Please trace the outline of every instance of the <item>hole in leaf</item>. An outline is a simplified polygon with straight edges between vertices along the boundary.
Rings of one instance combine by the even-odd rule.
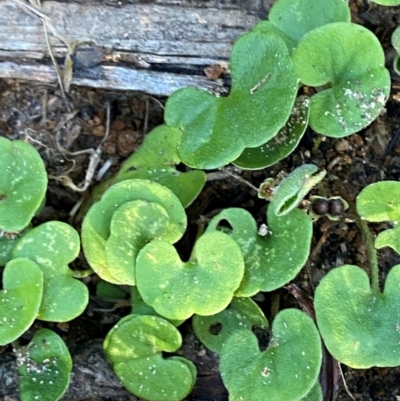
[[[255,325],[252,326],[252,331],[256,337],[257,337],[260,351],[263,351],[268,348],[269,343],[270,339],[270,334],[268,330],[259,326]]]
[[[208,330],[209,330],[210,334],[214,335],[218,335],[221,332],[222,328],[222,324],[220,322],[216,322],[211,325]]]
[[[0,194],[0,201],[2,201],[6,199],[6,195],[4,194]]]
[[[229,233],[233,231],[233,227],[232,226],[227,219],[222,219],[218,224],[217,226],[218,230],[219,230],[225,233]]]

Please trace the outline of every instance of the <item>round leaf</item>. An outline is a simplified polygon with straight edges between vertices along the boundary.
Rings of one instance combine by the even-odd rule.
[[[47,187],[47,176],[44,164],[39,154],[34,147],[25,142],[19,141],[12,141],[0,136],[0,169],[2,173],[0,175],[0,231],[13,232],[17,232],[22,230],[29,225],[31,220],[41,205],[44,199]]]
[[[43,292],[43,274],[39,266],[31,260],[24,258],[16,258],[7,263],[3,273],[3,289],[0,293],[0,345],[5,345],[14,341],[22,335],[32,324],[38,313],[42,298]]]
[[[375,247],[380,248],[388,246],[400,254],[400,227],[398,223],[400,220],[400,183],[396,181],[383,181],[371,184],[361,191],[357,198],[357,213],[364,219],[374,222],[391,221],[395,225],[393,229],[386,230],[378,234],[375,243]]]
[[[70,376],[72,369],[72,360],[68,350],[62,339],[56,334],[50,330],[46,329],[40,329],[35,335],[33,339],[19,359],[19,374],[21,375],[20,388],[21,401],[57,401],[63,396],[68,387]]]
[[[254,325],[263,329],[268,328],[269,324],[263,313],[256,303],[249,298],[233,298],[232,303],[223,311],[215,315],[205,316],[194,315],[192,321],[193,328],[196,335],[205,346],[213,352],[220,353],[223,345],[234,331],[240,329],[246,329],[251,330]],[[221,328],[218,332],[213,332],[214,326]]]
[[[234,401],[244,400],[249,401],[256,401],[268,399],[268,401],[296,401],[305,396],[310,391],[317,381],[322,358],[321,341],[317,330],[311,318],[301,311],[293,309],[281,311],[276,317],[272,327],[272,337],[266,351],[260,351],[257,339],[251,331],[245,330],[238,330],[229,338],[223,347],[221,355],[220,368],[222,378],[229,393],[229,400]]]
[[[182,262],[174,247],[165,241],[153,241],[142,249],[137,257],[136,271],[137,287],[144,301],[151,306],[161,315],[174,320],[186,319],[195,313],[202,315],[210,315],[218,313],[228,306],[243,277],[244,266],[242,254],[237,244],[227,235],[220,232],[211,232],[203,235],[196,243],[190,260],[186,263]]]
[[[314,304],[316,312],[317,321],[321,335],[329,351],[338,361],[354,368],[369,368],[373,366],[388,367],[400,365],[400,297],[398,287],[400,280],[400,265],[393,267],[389,273],[386,280],[384,293],[373,293],[371,289],[369,279],[365,271],[356,266],[346,265],[334,269],[327,274],[316,289]]]
[[[294,151],[302,137],[308,125],[309,113],[309,98],[305,96],[301,96],[296,99],[296,102],[288,121],[282,129],[275,136],[262,146],[255,148],[246,148],[240,156],[233,163],[237,166],[246,169],[260,169],[271,166],[275,164],[286,157]]]
[[[107,190],[100,201],[93,205],[84,219],[82,227],[82,243],[86,258],[93,269],[102,279],[115,284],[134,284],[135,255],[134,251],[153,238],[161,238],[166,241],[173,243],[180,239],[186,227],[186,214],[179,199],[167,188],[159,184],[147,180],[134,179],[125,180],[114,185]],[[152,214],[157,209],[158,220],[168,216],[168,220],[165,226],[157,225],[156,231],[148,232],[147,225]],[[123,222],[125,216],[131,218],[140,211],[143,215],[139,220],[140,224],[130,224],[130,228],[127,221]],[[124,208],[115,216],[115,235],[112,235],[110,227],[116,211],[127,202],[131,205]],[[114,273],[113,267],[108,265],[108,261],[114,262],[113,266],[118,268]],[[117,266],[118,260],[124,260],[123,266]],[[145,205],[150,205],[150,210],[145,213]],[[130,243],[132,238],[136,238],[137,243]],[[118,221],[122,222],[123,226],[118,228]],[[121,249],[114,247],[120,242]],[[122,254],[116,255],[122,248]],[[142,238],[141,233],[148,234]],[[129,237],[124,241],[125,235]],[[122,276],[118,277],[122,270]],[[134,209],[129,211],[130,206]]]
[[[217,98],[206,92],[193,88],[185,88],[177,91],[167,101],[165,112],[165,119],[168,125],[181,128],[183,135],[178,151],[181,159],[186,165],[197,168],[213,169],[227,164],[240,156],[245,148],[259,146],[271,139],[285,123],[289,116],[296,96],[298,80],[284,41],[276,35],[259,32],[251,32],[242,36],[233,46],[230,62],[232,81],[231,94],[225,98]]]
[[[306,33],[318,27],[335,22],[350,22],[351,18],[350,10],[346,1],[342,0],[279,0],[273,4],[268,16],[269,23],[273,25],[283,38],[288,37],[287,43],[290,51],[293,51],[298,43]],[[258,25],[264,26],[265,22],[262,22]]]
[[[226,220],[233,227],[229,234],[236,242],[242,250],[245,266],[244,279],[234,295],[244,297],[253,295],[260,291],[272,291],[285,285],[297,275],[306,262],[309,254],[312,236],[312,220],[303,211],[296,209],[281,217],[276,216],[271,204],[267,211],[268,234],[264,236],[259,234],[255,221],[249,212],[243,209],[235,208],[225,209],[210,221],[207,231],[211,231],[217,229],[220,222]]]
[[[105,352],[117,375],[121,380],[126,388],[140,398],[150,401],[178,401],[186,397],[190,392],[196,380],[196,368],[191,362],[181,357],[172,357],[164,359],[161,352],[174,352],[181,346],[182,342],[180,334],[174,326],[162,318],[152,316],[130,315],[123,319],[110,331],[105,340],[104,345]]]
[[[333,137],[343,137],[358,131],[367,126],[378,116],[385,104],[390,90],[390,76],[384,65],[384,52],[378,40],[371,31],[359,25],[348,23],[338,22],[325,25],[311,31],[305,35],[294,52],[293,57],[297,72],[303,84],[316,87],[325,87],[311,98],[310,115],[310,125],[312,129],[321,134]]]
[[[31,230],[19,240],[13,251],[13,258],[25,257],[30,259],[36,263],[42,270],[44,277],[44,282],[43,297],[38,316],[39,319],[48,321],[57,322],[69,321],[80,315],[86,307],[88,302],[88,291],[86,286],[81,282],[73,278],[73,271],[67,266],[78,256],[80,248],[80,243],[79,236],[75,229],[65,223],[54,221],[43,224]]]
[[[361,191],[357,198],[357,212],[362,218],[372,222],[377,222],[390,221],[394,222],[400,221],[400,183],[396,181],[381,181],[369,185]]]

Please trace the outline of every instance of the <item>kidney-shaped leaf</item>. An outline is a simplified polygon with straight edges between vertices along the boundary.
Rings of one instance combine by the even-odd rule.
[[[367,126],[377,117],[384,106],[388,97],[390,89],[390,76],[384,65],[385,61],[384,53],[379,41],[373,33],[362,26],[350,23],[338,22],[325,25],[311,31],[303,37],[293,55],[297,72],[303,84],[316,87],[324,87],[311,98],[310,119],[310,125],[312,129],[321,134],[333,137],[343,137],[358,131]]]
[[[26,350],[19,359],[19,373],[21,377],[20,384],[20,395],[22,401],[56,401],[60,399],[68,388],[72,366],[72,360],[68,350],[62,339],[52,331],[47,329],[40,329],[35,335],[31,342],[26,348]]]
[[[302,312],[294,309],[286,309],[277,315],[272,326],[272,336],[268,348],[264,351],[260,351],[257,339],[250,330],[238,330],[228,339],[222,349],[220,365],[221,376],[229,393],[229,400],[234,401],[244,400],[251,401],[267,400],[272,401],[297,401],[311,391],[317,380],[322,358],[321,342],[318,332],[312,319]]]
[[[371,288],[368,276],[365,271],[356,266],[346,265],[334,269],[327,274],[316,289],[314,305],[316,312],[317,321],[321,335],[330,353],[339,361],[353,368],[369,368],[373,366],[388,367],[400,365],[400,295],[399,291],[400,273],[400,265],[393,267],[386,278],[384,293],[374,293]]]
[[[240,156],[232,163],[240,167],[246,169],[261,169],[273,165],[291,154],[297,146],[302,137],[305,132],[308,125],[309,113],[309,97],[303,96],[299,96],[296,101],[289,119],[283,128],[271,139],[260,147],[254,148],[246,148]]]
[[[272,7],[268,15],[269,23],[273,24],[279,32],[281,32],[283,38],[287,37],[291,40],[287,42],[290,51],[294,50],[294,48],[306,33],[318,27],[335,22],[350,22],[351,18],[350,10],[346,1],[342,0],[278,0]],[[265,24],[265,22],[261,22],[259,25]]]
[[[22,141],[12,141],[0,136],[0,231],[13,232],[17,232],[22,230],[27,227],[34,215],[40,207],[45,196],[47,185],[47,176],[44,164],[39,154],[34,147],[27,143]]]
[[[226,234],[219,232],[205,233],[196,243],[190,259],[187,263],[182,262],[175,248],[169,243],[162,241],[153,241],[142,249],[137,257],[136,273],[137,285],[139,292],[147,304],[152,306],[159,314],[169,319],[179,320],[188,318],[195,313],[201,315],[210,315],[218,313],[228,306],[243,277],[244,267],[243,257],[239,246]]]
[[[259,146],[271,139],[286,122],[290,114],[296,96],[298,80],[285,43],[281,38],[273,34],[265,34],[261,32],[251,32],[242,36],[233,46],[230,63],[232,79],[232,87],[230,95],[225,98],[217,98],[207,92],[192,88],[185,88],[177,91],[166,102],[165,119],[168,125],[181,128],[183,135],[178,151],[181,159],[186,165],[197,168],[213,169],[227,164],[237,158],[245,148]]]
[[[150,240],[156,238],[173,243],[180,239],[186,227],[186,214],[181,203],[171,190],[159,184],[146,180],[132,179],[120,182],[109,188],[104,194],[101,200],[92,206],[85,218],[82,227],[82,243],[86,258],[91,266],[102,279],[117,284],[135,284],[135,261],[138,251]]]
[[[19,338],[31,325],[37,316],[42,299],[43,291],[43,274],[39,266],[31,260],[24,258],[16,258],[7,263],[3,273],[3,289],[0,293],[0,345],[5,345]]]
[[[223,345],[233,332],[239,329],[246,329],[250,330],[254,327],[264,329],[268,328],[269,324],[262,311],[255,302],[248,298],[237,298],[235,297],[227,308],[221,312],[217,314],[209,316],[204,316],[194,315],[192,319],[192,323],[195,334],[204,345],[213,352],[220,353]]]
[[[80,315],[88,304],[88,291],[86,285],[79,281],[73,278],[73,272],[68,266],[78,255],[80,248],[80,243],[79,236],[75,229],[67,224],[62,222],[52,221],[43,224],[31,230],[19,240],[13,251],[13,257],[25,257],[30,259],[39,265],[44,275],[44,284],[43,297],[38,316],[39,319],[48,321],[57,322],[68,321]]]
[[[104,350],[117,375],[129,391],[141,398],[150,401],[179,401],[189,394],[196,380],[196,367],[188,360],[181,357],[162,358],[162,352],[175,352],[183,343],[179,332],[174,326],[162,318],[153,316],[129,315],[121,320],[108,334],[104,342]]]
[[[357,211],[361,218],[373,222],[378,222],[389,221],[394,223],[394,228],[379,233],[375,241],[375,246],[378,248],[389,246],[400,254],[400,227],[398,223],[400,222],[400,183],[396,181],[383,181],[368,185],[360,193],[357,198]]]
[[[243,209],[235,208],[225,209],[210,221],[207,231],[216,230],[222,221],[227,221],[233,229],[227,231],[240,247],[243,254],[245,266],[244,278],[235,295],[244,297],[253,295],[260,291],[270,291],[282,287],[295,277],[307,261],[311,244],[312,232],[312,220],[303,211],[296,209],[283,216],[277,217],[271,204],[267,213],[268,235],[260,235],[255,221],[249,212]]]

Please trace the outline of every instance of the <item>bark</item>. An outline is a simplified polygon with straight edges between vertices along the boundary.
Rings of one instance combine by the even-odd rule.
[[[233,42],[242,34],[252,28],[266,13],[267,5],[261,0],[172,0],[132,1],[126,2],[110,0],[99,1],[93,0],[79,2],[43,1],[40,12],[49,18],[51,24],[64,39],[78,44],[74,56],[74,71],[72,84],[108,89],[137,90],[151,94],[168,96],[175,90],[184,86],[196,86],[214,92],[224,91],[223,79],[208,79],[203,72],[205,67],[218,64],[226,67]],[[39,16],[21,5],[24,0],[5,0],[0,3],[0,78],[11,78],[56,84],[56,74],[50,58],[42,21]],[[61,63],[67,52],[67,46],[56,36],[49,31],[49,40],[54,53]]]

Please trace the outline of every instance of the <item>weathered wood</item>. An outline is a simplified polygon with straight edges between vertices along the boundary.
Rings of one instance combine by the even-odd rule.
[[[81,51],[96,49],[100,65],[90,68],[82,68],[74,73],[73,84],[110,89],[138,90],[157,95],[168,95],[180,87],[191,85],[219,92],[223,84],[222,80],[209,80],[203,73],[204,67],[214,64],[227,63],[232,44],[239,36],[253,27],[265,12],[261,0],[224,1],[214,0],[158,0],[123,4],[119,1],[110,0],[106,2],[92,1],[66,2],[44,1],[40,11],[47,16],[60,34],[71,42],[81,43]],[[42,21],[36,14],[23,7],[13,0],[0,1],[0,78],[13,78],[52,83],[56,82],[54,70],[50,61]],[[67,49],[64,43],[54,35],[50,34],[50,41],[54,54],[61,59],[66,55]]]

